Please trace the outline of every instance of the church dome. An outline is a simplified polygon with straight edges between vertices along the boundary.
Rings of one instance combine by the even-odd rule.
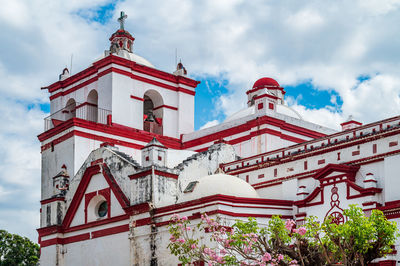
[[[218,194],[238,197],[253,198],[259,198],[259,196],[255,189],[249,184],[243,180],[237,177],[225,174],[217,174],[206,176],[201,178],[197,181],[191,182],[188,185],[186,189],[190,188],[190,185],[196,183],[191,191],[182,194],[179,198],[178,202],[184,202]]]
[[[237,112],[227,117],[224,121],[225,122],[227,122],[239,119],[250,115],[255,114],[255,105],[248,107]]]
[[[153,64],[152,64],[146,59],[138,55],[124,50],[120,50],[116,54],[112,54],[126,59],[127,59],[141,65],[147,66],[153,68],[155,68]],[[106,52],[103,53],[103,55],[96,59],[95,62],[100,60],[104,58],[110,54]]]
[[[277,104],[276,107],[276,112],[281,114],[295,118],[302,120],[304,120],[303,119],[299,113],[292,108],[286,105],[282,104]]]
[[[278,82],[275,80],[271,78],[267,77],[262,77],[264,78],[261,78],[254,83],[253,88],[266,87],[275,86],[273,87],[278,87],[280,86]]]

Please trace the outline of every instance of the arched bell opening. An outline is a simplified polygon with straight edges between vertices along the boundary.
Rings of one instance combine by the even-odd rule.
[[[98,122],[98,94],[96,90],[91,90],[89,94],[88,95],[86,104],[85,102],[85,107],[86,119],[93,122]]]
[[[65,107],[62,112],[64,115],[64,121],[66,121],[72,118],[76,117],[76,101],[72,98],[68,100]]]
[[[163,100],[161,95],[157,91],[153,90],[148,90],[144,95],[143,100],[144,98],[143,107],[143,128],[145,131],[161,135],[163,134]]]

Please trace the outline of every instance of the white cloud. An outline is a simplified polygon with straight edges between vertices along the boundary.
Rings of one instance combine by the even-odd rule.
[[[289,16],[286,21],[288,25],[292,27],[296,30],[304,31],[307,30],[320,26],[324,21],[320,14],[315,10],[309,9],[303,9],[294,14]]]

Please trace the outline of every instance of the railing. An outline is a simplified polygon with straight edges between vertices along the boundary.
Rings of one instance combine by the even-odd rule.
[[[94,122],[103,124],[107,124],[107,119],[110,114],[111,116],[111,111],[109,110],[98,108],[97,105],[86,102],[81,104],[79,103],[74,103],[69,105],[47,117],[44,120],[44,130],[46,131],[60,124],[65,121],[69,120],[72,118],[78,118]]]

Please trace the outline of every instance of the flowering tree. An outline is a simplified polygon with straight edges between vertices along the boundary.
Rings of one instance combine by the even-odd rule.
[[[180,217],[176,214],[172,216],[169,228],[171,235],[168,247],[172,253],[177,256],[184,265],[199,261],[206,262],[210,265],[323,265],[341,263],[348,265],[367,265],[371,260],[384,256],[395,242],[397,228],[395,222],[388,222],[381,211],[373,211],[370,217],[365,217],[362,209],[352,205],[344,214],[348,221],[341,225],[333,224],[329,218],[321,224],[313,217],[308,218],[303,226],[298,228],[293,220],[283,220],[277,216],[271,218],[266,226],[259,226],[254,218],[249,218],[247,222],[238,220],[231,226],[223,224],[221,218],[212,219],[205,214],[201,215],[201,222],[193,226],[186,217]]]

